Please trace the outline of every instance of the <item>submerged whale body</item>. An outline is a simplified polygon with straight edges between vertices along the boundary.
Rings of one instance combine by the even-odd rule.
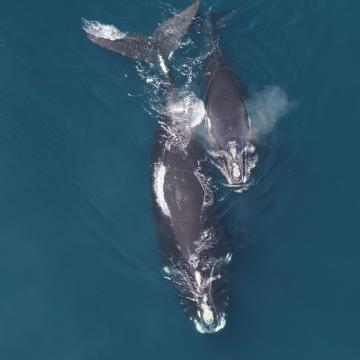
[[[215,191],[204,165],[205,154],[196,140],[192,130],[202,120],[196,112],[186,111],[180,113],[176,109],[184,105],[184,95],[176,89],[169,74],[167,60],[177,48],[199,9],[200,1],[197,0],[189,7],[166,21],[156,29],[150,37],[139,35],[134,36],[111,30],[111,36],[104,36],[103,31],[97,32],[98,23],[86,28],[90,40],[104,48],[134,59],[157,65],[164,79],[163,85],[166,93],[166,110],[158,124],[158,129],[155,141],[152,164],[153,175],[152,180],[156,219],[162,253],[164,270],[167,278],[171,280],[177,290],[185,311],[194,323],[197,330],[202,333],[213,333],[219,331],[225,327],[229,299],[228,292],[229,264],[232,256],[229,242],[225,236],[216,213]]]

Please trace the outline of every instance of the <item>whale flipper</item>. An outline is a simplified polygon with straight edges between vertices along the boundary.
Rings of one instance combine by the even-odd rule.
[[[194,3],[181,12],[176,14],[164,22],[154,31],[152,35],[148,37],[141,35],[131,35],[125,34],[119,38],[106,37],[102,32],[89,31],[85,26],[84,29],[89,34],[88,39],[102,47],[133,59],[142,61],[153,64],[159,64],[159,58],[167,60],[179,45],[181,40],[188,30],[199,9],[200,4],[200,0],[195,0]],[[108,24],[103,27],[110,27]],[[95,26],[99,26],[98,22]]]

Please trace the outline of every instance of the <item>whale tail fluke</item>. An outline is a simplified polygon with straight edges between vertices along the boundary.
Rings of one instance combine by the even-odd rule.
[[[114,40],[103,37],[99,37],[92,34],[88,34],[88,38],[94,43],[104,48],[130,58],[150,63],[155,63],[155,57],[157,53],[157,49],[155,49],[152,39],[141,35],[130,36],[127,35],[123,38]]]
[[[165,63],[180,44],[181,40],[187,32],[193,20],[196,16],[200,5],[201,0],[195,0],[194,3],[181,12],[174,15],[163,23],[148,37],[141,35],[132,35],[120,32],[117,28],[111,25],[105,25],[95,21],[90,21],[84,20],[83,28],[87,33],[90,40],[98,45],[111,51],[115,52],[133,59],[159,65],[162,70],[166,73],[166,67]]]

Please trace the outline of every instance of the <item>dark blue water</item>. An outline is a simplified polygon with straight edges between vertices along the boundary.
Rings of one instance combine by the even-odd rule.
[[[271,84],[285,91],[293,106],[268,137],[267,165],[263,165],[258,185],[242,196],[233,197],[226,219],[237,252],[233,262],[232,302],[228,324],[224,332],[213,336],[199,335],[185,317],[170,285],[161,278],[156,233],[153,223],[149,166],[155,123],[144,109],[147,94],[132,61],[101,50],[88,42],[81,28],[81,17],[112,23],[127,31],[148,33],[168,15],[168,9],[182,9],[190,3],[186,0],[174,0],[167,4],[158,1],[108,0],[102,2],[79,0],[61,2],[0,0],[0,360],[27,359],[202,359],[360,359],[359,327],[360,317],[359,212],[359,133],[360,129],[359,68],[360,58],[358,18],[360,7],[359,1],[245,0],[206,1],[203,8],[226,9],[240,6],[240,12],[230,25],[221,31],[221,45],[249,92],[256,92]]]

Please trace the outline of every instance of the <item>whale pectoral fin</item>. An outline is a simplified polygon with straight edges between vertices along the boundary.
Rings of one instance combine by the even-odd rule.
[[[88,35],[89,40],[98,45],[104,48],[136,60],[144,61],[149,63],[153,63],[157,53],[154,49],[153,42],[150,38],[140,35],[131,36],[129,35],[121,39],[113,40],[108,39],[92,35]]]

